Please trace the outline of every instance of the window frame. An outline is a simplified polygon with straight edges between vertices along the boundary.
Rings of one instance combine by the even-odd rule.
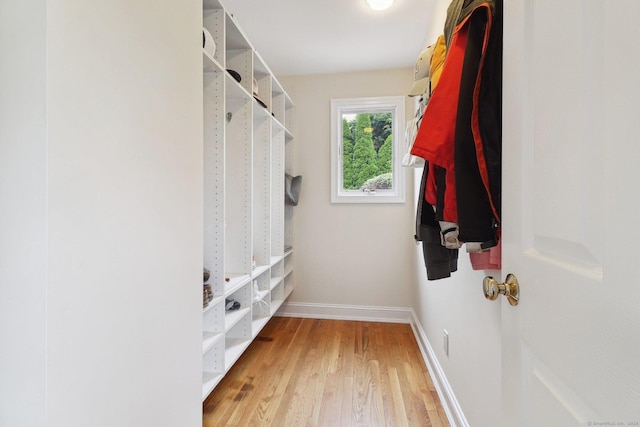
[[[405,203],[405,172],[401,165],[403,145],[402,141],[405,121],[405,96],[383,96],[378,97],[344,98],[331,100],[331,203]],[[392,189],[372,192],[356,190],[344,190],[343,185],[343,127],[342,118],[344,113],[363,113],[388,112],[392,112]]]

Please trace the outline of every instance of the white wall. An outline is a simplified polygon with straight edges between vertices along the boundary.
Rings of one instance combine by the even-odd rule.
[[[201,301],[200,286],[202,262],[202,70],[199,37],[201,2],[167,1],[160,7],[151,0],[94,3],[69,0],[26,2],[14,0],[2,3],[2,93],[11,95],[1,97],[0,217],[0,425],[15,426],[178,426],[200,425],[201,419]]]
[[[0,2],[0,51],[2,58],[0,69],[0,181],[0,426],[44,426],[46,418],[45,410],[46,298],[46,114],[45,110],[46,92],[46,17],[45,0],[29,1],[14,0]]]
[[[291,76],[279,78],[296,105],[296,117],[294,173],[304,176],[299,204],[294,210],[294,251],[296,288],[289,299],[289,303],[336,304],[393,307],[409,307],[415,274],[412,267],[414,210],[411,202],[413,191],[411,177],[407,175],[407,202],[403,204],[330,204],[331,163],[330,100],[336,98],[402,95],[407,92],[413,80],[412,69],[324,75]],[[407,98],[406,111],[411,115],[412,105]]]
[[[433,281],[427,281],[421,246],[415,252],[418,278],[413,289],[413,309],[465,417],[470,426],[488,427],[500,425],[501,419],[500,405],[501,399],[501,338],[500,303],[485,300],[482,289],[482,281],[486,274],[499,277],[500,271],[473,271],[468,256],[464,250],[460,251],[457,271],[449,278]],[[444,329],[449,333],[449,355],[445,355],[443,339]],[[416,173],[416,185],[420,184],[420,175]]]

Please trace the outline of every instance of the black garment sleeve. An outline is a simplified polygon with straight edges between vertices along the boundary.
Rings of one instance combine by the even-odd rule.
[[[482,242],[484,247],[496,246],[497,242],[494,217],[489,199],[489,195],[484,186],[480,172],[477,155],[475,142],[472,130],[472,116],[474,104],[474,93],[478,79],[482,50],[488,18],[487,9],[483,7],[473,12],[469,19],[468,37],[466,46],[460,87],[455,134],[454,153],[456,192],[459,230],[459,240],[466,242]]]
[[[452,272],[457,270],[458,249],[448,249],[441,244],[440,233],[440,227],[435,217],[434,209],[430,204],[426,202],[424,195],[428,172],[429,165],[426,161],[423,172],[420,189],[418,195],[418,204],[416,218],[416,233],[415,237],[416,241],[422,241],[423,254],[428,280],[435,280],[450,277]]]

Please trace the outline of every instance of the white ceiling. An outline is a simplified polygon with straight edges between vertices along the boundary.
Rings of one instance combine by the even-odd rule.
[[[362,0],[223,0],[224,5],[234,16],[254,47],[275,74],[280,76],[289,75],[318,74],[413,67],[417,57],[426,43],[429,23],[435,0],[396,0],[393,6],[386,11],[374,11],[368,8]]]

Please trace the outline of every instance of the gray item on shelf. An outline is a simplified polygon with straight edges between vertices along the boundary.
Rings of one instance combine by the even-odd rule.
[[[241,306],[240,302],[237,301],[232,299],[225,299],[225,309],[228,311],[234,310],[238,310]]]
[[[210,276],[210,271],[208,269],[204,268],[203,271],[203,282],[207,282],[209,280]]]
[[[297,206],[298,204],[299,196],[301,188],[302,176],[296,176],[294,177],[288,174],[285,174],[285,203],[288,205]]]

